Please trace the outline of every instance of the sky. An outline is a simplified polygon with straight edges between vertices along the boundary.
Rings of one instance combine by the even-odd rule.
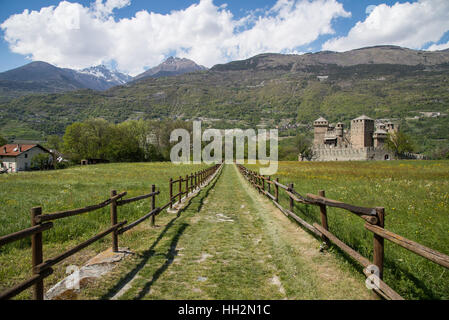
[[[0,0],[0,72],[21,66],[32,61],[44,61],[60,67],[79,69],[102,64],[134,76],[160,63],[169,56],[185,57],[207,67],[226,62],[245,59],[261,53],[294,53],[298,54],[328,50],[342,52],[358,48],[377,45],[393,45],[422,50],[441,50],[449,48],[449,0],[246,0],[199,0],[195,1],[177,0],[74,0],[70,1],[34,0]]]

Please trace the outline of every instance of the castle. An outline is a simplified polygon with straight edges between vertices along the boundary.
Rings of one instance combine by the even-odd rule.
[[[351,121],[351,127],[348,131],[344,128],[344,124],[340,122],[335,125],[330,124],[327,120],[321,117],[314,122],[314,138],[312,150],[312,161],[338,161],[361,160],[387,160],[394,159],[394,153],[390,152],[384,147],[389,133],[398,132],[398,126],[391,122],[383,122],[379,120],[376,121],[364,115],[352,120]],[[299,160],[303,160],[300,154]]]

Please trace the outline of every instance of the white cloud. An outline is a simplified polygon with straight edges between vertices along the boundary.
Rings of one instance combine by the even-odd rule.
[[[434,44],[430,46],[427,50],[432,51],[444,50],[449,48],[449,42],[445,43],[439,44]]]
[[[332,22],[334,18],[351,16],[337,0],[278,0],[274,6],[263,13],[252,14],[237,20],[225,6],[215,6],[212,0],[203,0],[183,10],[173,11],[166,15],[144,11],[137,12],[132,18],[115,19],[114,10],[122,8],[130,4],[130,0],[96,0],[89,8],[77,3],[61,2],[56,6],[45,7],[38,11],[25,11],[10,17],[0,25],[13,52],[29,56],[33,60],[43,60],[61,67],[82,68],[96,64],[116,61],[118,69],[134,75],[143,71],[145,67],[154,66],[173,51],[179,56],[186,57],[209,67],[217,63],[222,63],[235,59],[243,59],[262,52],[295,52],[298,47],[309,44],[322,35],[333,34]]]
[[[107,16],[111,14],[112,14],[115,9],[119,9],[130,5],[131,4],[131,0],[107,0],[103,4],[103,0],[96,0],[94,4],[93,5],[94,12],[101,17]]]
[[[449,0],[420,0],[417,2],[411,3],[407,2],[403,3],[396,3],[391,6],[384,4],[379,5],[374,8],[364,22],[359,21],[349,32],[347,36],[334,38],[329,40],[322,45],[323,50],[344,51],[367,46],[389,44],[402,46],[417,49],[421,49],[427,44],[436,42],[441,39],[445,32],[449,30]]]

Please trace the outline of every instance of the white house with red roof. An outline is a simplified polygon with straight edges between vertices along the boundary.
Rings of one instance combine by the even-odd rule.
[[[0,147],[0,160],[1,166],[3,170],[11,173],[16,172],[28,170],[31,168],[31,162],[34,156],[44,153],[50,153],[48,150],[38,144],[8,144]]]

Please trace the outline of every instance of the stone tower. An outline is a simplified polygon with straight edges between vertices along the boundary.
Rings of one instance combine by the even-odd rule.
[[[374,147],[379,148],[385,147],[384,146],[388,136],[388,134],[383,128],[379,128],[374,132],[373,136],[374,142]]]
[[[337,141],[337,145],[341,146],[343,144],[344,134],[344,124],[342,122],[338,122],[336,126],[336,133]]]
[[[374,128],[375,128],[374,124],[374,120],[364,115],[363,115],[351,121],[351,142],[352,148],[357,149],[368,147],[373,147],[374,143],[373,140]]]
[[[321,117],[314,121],[314,146],[316,146],[324,144],[324,141],[325,135],[328,129],[329,122],[325,119]]]

